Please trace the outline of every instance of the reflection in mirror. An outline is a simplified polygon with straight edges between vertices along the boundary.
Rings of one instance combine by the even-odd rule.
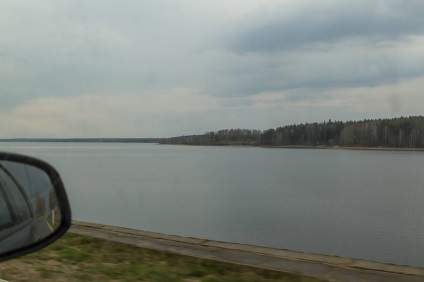
[[[0,161],[0,253],[11,251],[24,247],[41,240],[53,233],[59,226],[61,222],[60,208],[53,185],[48,175],[42,170],[36,167],[26,164],[9,161]]]

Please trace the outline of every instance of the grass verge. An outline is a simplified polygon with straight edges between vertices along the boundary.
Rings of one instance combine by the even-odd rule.
[[[266,270],[203,259],[194,258],[165,252],[146,249],[124,244],[71,233],[68,233],[59,240],[41,251],[16,259],[0,263],[0,278],[12,281],[138,281],[164,281],[209,282],[227,281],[234,282],[288,281],[299,282],[319,282],[324,280],[292,274]]]

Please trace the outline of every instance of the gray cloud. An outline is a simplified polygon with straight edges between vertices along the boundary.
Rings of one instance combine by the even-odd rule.
[[[281,6],[279,10],[259,15],[265,19],[253,26],[249,25],[246,29],[241,31],[239,36],[233,44],[233,50],[240,52],[268,52],[273,51],[296,50],[300,48],[309,48],[335,44],[346,40],[359,39],[367,41],[395,41],[407,36],[424,35],[424,18],[422,14],[424,7],[424,2],[418,0],[412,1],[352,1],[308,2],[309,6],[294,5],[292,9]]]
[[[238,21],[234,28],[228,30],[225,52],[220,53],[210,65],[215,66],[205,81],[208,94],[219,96],[251,96],[266,92],[285,92],[294,99],[300,89],[306,93],[296,99],[317,97],[325,90],[344,88],[390,84],[424,75],[424,54],[422,47],[422,36],[424,36],[424,17],[420,14],[424,7],[424,1],[337,1],[297,1],[256,10]]]
[[[19,104],[25,101],[42,97],[61,97],[92,94],[115,94],[145,92],[149,90],[164,89],[192,84],[193,70],[199,64],[194,61],[193,51],[200,41],[208,37],[199,35],[202,31],[200,26],[190,16],[190,3],[173,4],[166,1],[155,1],[151,3],[140,1],[128,1],[121,3],[110,1],[78,1],[74,2],[46,0],[42,3],[14,1],[0,3],[0,95],[2,99],[1,108]],[[23,4],[27,9],[21,9]]]
[[[224,53],[221,58],[216,60],[217,68],[206,83],[210,86],[209,93],[218,96],[251,96],[266,92],[293,92],[292,96],[297,95],[295,90],[302,89],[309,91],[309,97],[318,96],[324,89],[344,88],[364,86],[374,86],[382,84],[392,84],[407,79],[424,75],[424,71],[422,67],[424,63],[424,53],[420,51],[419,43],[409,40],[377,48],[353,41],[335,46],[327,51],[320,50],[299,52],[290,52],[250,54]]]

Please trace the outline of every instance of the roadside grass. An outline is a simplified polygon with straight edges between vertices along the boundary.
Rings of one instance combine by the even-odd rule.
[[[68,233],[59,240],[41,251],[16,259],[0,263],[0,279],[13,281],[141,281],[200,282],[216,282],[220,281],[241,282],[284,281],[291,282],[318,282],[323,280],[293,274],[267,270],[204,259],[200,259],[166,252],[146,249],[124,244],[71,233]]]

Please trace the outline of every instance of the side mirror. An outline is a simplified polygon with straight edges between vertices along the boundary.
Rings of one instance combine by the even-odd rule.
[[[62,236],[69,229],[71,222],[71,213],[67,196],[61,179],[57,171],[50,165],[43,161],[30,157],[8,153],[0,153],[0,262],[36,251],[50,244]]]

